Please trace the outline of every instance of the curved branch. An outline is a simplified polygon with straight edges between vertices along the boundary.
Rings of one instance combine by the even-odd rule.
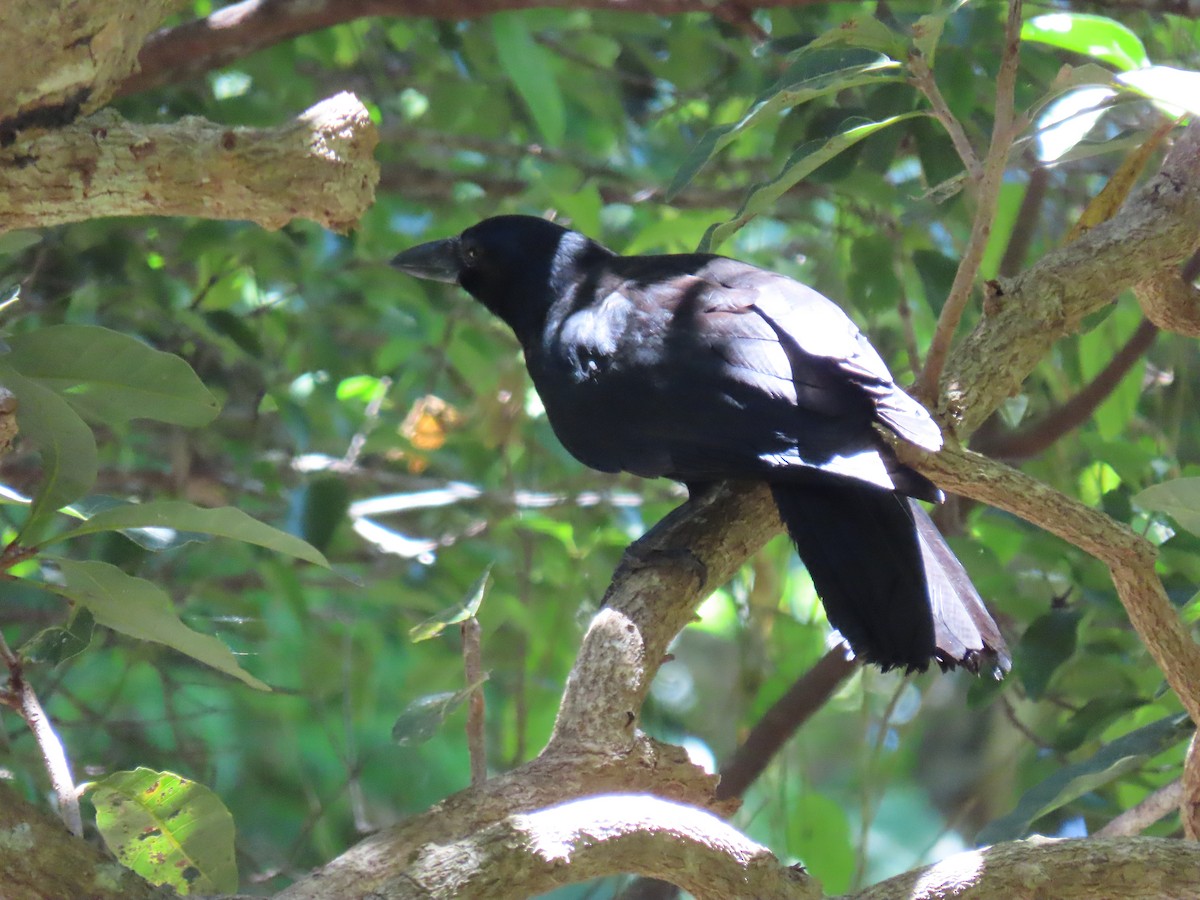
[[[1010,900],[1021,897],[1053,897],[1057,900],[1077,900],[1120,897],[1124,900],[1182,900],[1200,897],[1195,874],[1200,868],[1200,844],[1154,837],[1058,840],[1038,838],[957,854],[931,866],[899,875],[842,900],[939,900],[950,896],[960,900]]]
[[[1007,511],[1071,543],[1106,564],[1132,624],[1194,722],[1200,722],[1200,648],[1170,602],[1155,571],[1156,550],[1149,542],[1098,509],[1093,509],[1015,469],[997,461],[966,450],[948,447],[933,455],[907,447],[899,448],[901,458],[948,490]]]
[[[829,651],[779,698],[755,724],[733,755],[721,768],[721,780],[717,790],[717,798],[739,797],[762,772],[787,740],[817,711],[822,708],[842,683],[858,666],[858,662],[848,656],[844,644]]]
[[[321,102],[286,125],[275,129],[233,128],[190,117],[170,126],[130,124],[110,109],[48,133],[23,134],[0,152],[0,232],[116,215],[182,215],[252,221],[276,229],[296,218],[309,218],[338,232],[349,229],[372,201],[379,170],[372,156],[377,138],[367,110],[353,94],[343,93]]]
[[[939,411],[941,422],[963,436],[970,433],[1008,397],[1018,391],[1024,379],[1058,339],[1077,330],[1085,317],[1108,303],[1116,293],[1178,264],[1194,250],[1200,238],[1195,225],[1200,218],[1200,122],[1184,129],[1158,174],[1130,199],[1114,217],[1090,229],[1077,240],[1051,253],[1017,277],[989,283],[991,294],[978,325],[953,352],[942,380]]]
[[[423,846],[409,864],[400,890],[391,895],[397,898],[468,897],[478,900],[516,900],[590,878],[631,872],[671,879],[699,898],[769,897],[781,900],[818,900],[821,887],[799,869],[782,866],[775,856],[711,813],[648,795],[613,794],[576,800],[531,813],[512,815],[452,844]]]

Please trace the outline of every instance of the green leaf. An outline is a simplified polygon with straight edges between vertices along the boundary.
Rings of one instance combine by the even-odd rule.
[[[1153,757],[1186,739],[1194,729],[1186,715],[1174,715],[1163,718],[1112,741],[1087,760],[1060,769],[1024,794],[1012,812],[986,826],[975,839],[977,844],[986,845],[1025,837],[1036,820],[1078,798],[1140,767]]]
[[[11,352],[3,358],[17,372],[57,392],[85,417],[107,424],[122,423],[134,418],[149,418],[180,425],[197,426],[209,423],[219,412],[219,405],[183,358],[154,349],[129,336],[98,326],[56,325],[9,338]]]
[[[914,47],[926,58],[930,67],[933,67],[936,49],[942,35],[947,20],[966,4],[967,0],[959,0],[938,11],[921,16],[912,26],[913,42]]]
[[[680,167],[667,191],[668,201],[681,191],[709,161],[745,130],[764,121],[775,121],[780,112],[826,94],[865,84],[901,81],[899,62],[871,51],[855,49],[803,54],[774,85],[762,94],[748,112],[739,121],[710,129],[691,150]]]
[[[799,785],[797,790],[789,792],[786,851],[800,858],[827,891],[840,893],[850,888],[855,865],[854,840],[845,807],[831,797],[813,790],[808,785]]]
[[[485,596],[492,567],[490,563],[481,575],[468,591],[461,602],[440,612],[410,629],[409,633],[411,641],[416,642],[427,640],[438,635],[449,625],[458,623],[475,616]]]
[[[1079,613],[1069,610],[1054,609],[1035,620],[1026,630],[1014,652],[1015,662],[1014,669],[1020,676],[1023,685],[1031,700],[1036,700],[1040,698],[1059,667],[1075,653],[1078,627],[1081,617]]]
[[[1141,39],[1130,28],[1112,19],[1094,14],[1058,12],[1032,18],[1023,23],[1021,37],[1023,41],[1038,42],[1104,61],[1123,71],[1135,69],[1148,65],[1149,59]]]
[[[482,681],[457,691],[442,692],[421,697],[409,704],[397,719],[392,730],[393,739],[399,746],[415,746],[425,743],[437,732],[448,717],[482,685]]]
[[[0,382],[12,391],[18,401],[17,420],[22,436],[38,447],[42,463],[42,477],[32,501],[30,515],[18,536],[18,543],[34,543],[41,528],[57,510],[86,493],[94,483],[97,476],[97,452],[93,432],[62,398],[36,381],[26,378],[9,368],[4,358],[0,358]]]
[[[498,13],[492,17],[493,34],[499,61],[525,103],[545,141],[552,146],[560,145],[565,135],[565,113],[563,100],[551,65],[549,52],[535,41],[521,12]]]
[[[180,894],[224,894],[238,891],[238,878],[234,850],[235,827],[232,816],[214,792],[205,786],[175,774],[140,768],[133,771],[116,772],[86,787],[96,811],[96,825],[107,847],[120,862],[153,884],[170,886]]]
[[[886,118],[880,121],[870,121],[850,126],[828,140],[808,142],[795,151],[785,164],[780,174],[774,178],[755,185],[736,216],[729,221],[711,226],[706,232],[698,252],[711,252],[758,215],[769,210],[779,197],[814,170],[858,142],[883,129],[904,120],[926,116],[924,111],[914,111]]]
[[[180,620],[171,600],[163,590],[148,581],[131,576],[114,566],[104,562],[57,559],[56,563],[65,578],[65,585],[45,583],[46,588],[88,608],[98,623],[136,639],[160,643],[240,680],[256,689],[269,691],[270,687],[241,668],[230,650],[216,638],[192,630]]]
[[[1144,509],[1160,511],[1169,515],[1183,528],[1200,536],[1200,477],[1186,477],[1172,480],[1153,485],[1139,492],[1132,498],[1133,502]]]
[[[82,653],[89,646],[94,631],[95,619],[89,610],[84,607],[76,607],[66,627],[56,626],[44,629],[36,634],[21,646],[19,654],[21,658],[29,662],[55,666]]]
[[[876,16],[870,13],[861,13],[837,25],[795,52],[800,54],[831,46],[848,46],[869,49],[897,58],[905,56],[907,51],[907,41],[904,36],[890,28]]]
[[[1079,336],[1079,358],[1081,375],[1085,382],[1092,382],[1127,342],[1142,321],[1141,310],[1135,305],[1117,305],[1113,312],[1094,328]],[[1094,412],[1091,418],[1103,440],[1116,442],[1126,433],[1137,412],[1143,391],[1144,360],[1138,359]]]
[[[324,555],[302,539],[260,522],[234,507],[204,508],[183,501],[159,500],[140,504],[131,504],[105,509],[71,530],[50,539],[49,543],[104,531],[140,528],[163,529],[176,532],[192,532],[234,539],[259,546],[329,568],[329,564]]]
[[[39,243],[44,235],[36,231],[10,231],[0,236],[0,256],[17,254]]]

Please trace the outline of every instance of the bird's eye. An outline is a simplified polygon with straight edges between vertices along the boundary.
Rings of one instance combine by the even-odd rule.
[[[463,260],[466,265],[475,265],[481,257],[481,253],[477,245],[472,244],[466,244],[462,249],[462,256]]]

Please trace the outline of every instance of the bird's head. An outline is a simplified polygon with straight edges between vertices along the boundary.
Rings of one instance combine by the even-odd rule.
[[[580,280],[590,262],[613,254],[581,234],[544,219],[532,216],[506,215],[486,219],[454,237],[422,244],[400,253],[390,262],[393,267],[415,277],[458,284],[511,327],[520,339],[534,336],[540,329],[550,305]]]

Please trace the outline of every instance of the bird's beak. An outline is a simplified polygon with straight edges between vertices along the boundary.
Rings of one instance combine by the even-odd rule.
[[[404,251],[394,257],[390,264],[401,271],[414,277],[457,284],[461,266],[458,238],[451,238],[421,244]]]

